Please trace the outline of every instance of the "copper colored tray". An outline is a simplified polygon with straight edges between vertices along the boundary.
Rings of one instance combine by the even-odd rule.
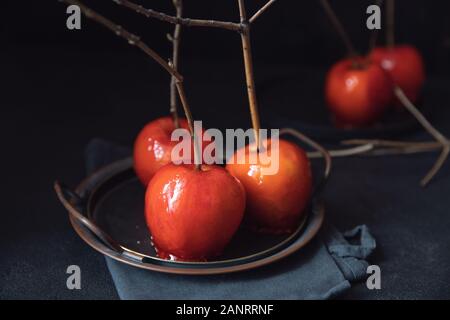
[[[201,275],[227,273],[251,269],[269,264],[288,256],[305,246],[318,232],[322,224],[324,216],[324,207],[316,198],[312,198],[311,204],[305,213],[304,218],[294,233],[287,235],[265,235],[254,233],[246,228],[241,227],[223,253],[217,260],[205,262],[192,262],[170,261],[159,258],[151,244],[150,235],[144,219],[144,189],[134,174],[131,157],[102,168],[87,178],[73,191],[56,181],[55,186],[58,197],[69,213],[70,220],[74,229],[82,239],[92,247],[105,255],[124,263],[144,269],[167,273]],[[325,173],[316,185],[320,189],[330,170],[330,158],[325,156]],[[305,142],[318,150],[322,148],[305,137]]]

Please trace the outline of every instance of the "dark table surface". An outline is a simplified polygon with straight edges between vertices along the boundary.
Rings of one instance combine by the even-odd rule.
[[[1,53],[2,93],[3,175],[2,191],[4,204],[0,226],[0,298],[63,299],[118,299],[103,257],[83,242],[71,228],[66,212],[58,202],[51,186],[56,177],[75,186],[84,176],[84,148],[91,138],[99,137],[130,146],[139,129],[150,119],[165,114],[168,103],[168,77],[151,62],[138,53],[116,55],[103,52],[64,51],[38,47],[31,56],[26,48],[11,48]],[[342,299],[387,299],[450,298],[450,173],[450,161],[427,189],[421,189],[417,183],[435,161],[437,153],[410,156],[340,159],[335,161],[334,172],[326,191],[327,218],[343,231],[361,223],[367,224],[377,239],[378,248],[370,260],[382,268],[382,290],[368,290],[364,284],[357,284]],[[249,127],[244,81],[240,64],[229,65],[220,61],[185,63],[184,70],[189,98],[196,118],[205,120],[205,127]],[[434,80],[441,89],[438,98],[434,97],[432,119],[441,130],[450,135],[450,104],[449,79]],[[74,264],[80,266],[82,273],[82,290],[66,289],[67,267]],[[321,93],[305,79],[305,90],[299,98],[300,106],[316,105]],[[257,67],[257,77],[260,82],[281,66],[260,63]],[[262,119],[270,117],[270,108],[262,103]],[[302,66],[291,66],[301,72]]]

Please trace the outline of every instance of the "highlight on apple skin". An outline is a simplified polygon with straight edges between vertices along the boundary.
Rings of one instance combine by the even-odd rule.
[[[248,158],[250,153],[257,152],[253,145],[246,146],[244,153],[235,153],[235,161],[227,163],[226,169],[244,185],[247,196],[247,203],[245,215],[245,222],[252,229],[261,233],[280,234],[293,232],[299,224],[311,197],[312,189],[312,174],[309,160],[304,150],[290,142],[280,139],[278,151],[272,148],[272,152],[278,152],[279,168],[277,174],[266,175],[262,169],[265,165],[259,163],[253,164],[246,162],[242,163],[238,158],[244,156]],[[266,148],[270,148],[271,139],[262,143]]]
[[[159,257],[167,259],[189,261],[205,261],[220,255],[238,229],[244,216],[245,204],[245,191],[239,180],[232,176],[222,167],[214,165],[202,165],[200,170],[196,169],[194,165],[180,165],[168,164],[159,170],[150,182],[145,195],[145,217],[152,236],[152,240]]]

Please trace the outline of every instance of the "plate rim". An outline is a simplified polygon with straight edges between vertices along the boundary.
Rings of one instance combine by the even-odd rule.
[[[254,269],[276,262],[291,255],[299,250],[311,241],[317,234],[323,224],[324,216],[324,210],[322,204],[318,213],[316,222],[308,233],[303,233],[307,236],[299,242],[295,242],[273,255],[261,259],[238,265],[223,267],[201,268],[182,268],[166,266],[137,261],[130,258],[128,259],[114,251],[110,249],[92,236],[86,230],[83,226],[79,225],[77,221],[70,215],[70,221],[75,231],[87,244],[100,253],[122,263],[142,269],[164,273],[186,275],[208,275],[232,273]]]
[[[212,266],[208,268],[201,268],[193,266],[175,267],[142,261],[136,260],[126,255],[120,254],[112,250],[102,243],[83,226],[71,215],[69,215],[71,224],[77,234],[90,246],[97,251],[117,261],[142,269],[165,273],[189,275],[207,275],[231,273],[258,268],[273,263],[286,257],[296,252],[312,240],[317,234],[323,224],[324,216],[324,207],[323,203],[316,203],[316,210],[312,209],[305,219],[303,230],[299,232],[296,239],[292,239],[293,242],[280,250],[270,255],[251,261],[229,266]],[[85,193],[91,188],[92,194],[98,188],[108,179],[102,176],[109,172],[109,178],[124,170],[132,163],[132,156],[124,159],[113,162],[95,171],[90,175],[83,179],[76,189],[79,195]]]

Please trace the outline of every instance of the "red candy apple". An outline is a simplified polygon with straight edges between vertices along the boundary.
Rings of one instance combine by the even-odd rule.
[[[137,175],[141,182],[146,186],[158,169],[172,161],[171,156],[172,150],[179,141],[171,141],[171,135],[175,128],[174,122],[171,117],[163,117],[149,122],[141,131],[138,135],[135,141],[133,154],[134,160],[134,168]],[[181,128],[188,130],[188,122],[184,119],[179,119],[179,124]],[[189,157],[193,163],[193,148]],[[203,144],[204,148],[210,143],[208,142]]]
[[[149,183],[145,197],[145,211],[147,224],[151,232],[155,248],[161,258],[167,258],[191,261],[203,261],[219,255],[231,239],[237,230],[243,217],[245,206],[245,190],[239,181],[228,173],[224,168],[217,166],[202,165],[200,170],[195,169],[194,165],[180,165],[168,164],[159,170]]]
[[[414,103],[416,102],[420,95],[425,77],[424,63],[421,55],[416,48],[408,45],[399,45],[391,47],[378,47],[373,50],[370,55],[370,59],[374,62],[377,63],[385,70],[389,73],[394,83],[400,87],[408,98]],[[396,105],[401,105],[397,99],[396,101]]]
[[[367,125],[372,123],[379,119],[385,111],[391,101],[393,93],[392,82],[388,74],[377,64],[361,58],[354,59],[345,59],[340,61],[333,65],[326,78],[325,93],[327,104],[330,110],[334,115],[337,124],[345,126],[351,126],[355,127]]]
[[[228,161],[226,169],[244,185],[247,196],[246,221],[252,229],[265,233],[291,233],[298,225],[311,196],[312,184],[312,175],[309,161],[305,152],[295,144],[279,139],[279,149],[273,148],[271,158],[279,160],[278,171],[274,174],[265,174],[262,169],[268,167],[260,161],[252,165],[249,161],[239,161],[245,156],[248,160],[251,153],[257,153],[253,145],[247,146],[243,153],[236,152],[234,157]],[[270,140],[264,142],[266,148],[270,148],[271,144]]]

